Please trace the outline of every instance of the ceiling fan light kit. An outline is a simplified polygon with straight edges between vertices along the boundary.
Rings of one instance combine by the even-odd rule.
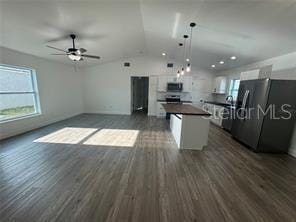
[[[63,52],[65,53],[63,54],[52,54],[55,55],[65,55],[71,60],[75,62],[78,61],[83,61],[84,59],[82,58],[89,58],[96,59],[100,59],[100,56],[99,56],[84,54],[87,50],[83,48],[76,49],[75,44],[76,35],[72,34],[71,33],[70,37],[72,40],[72,47],[67,50],[65,50],[50,46],[47,45],[48,49],[49,48]]]
[[[71,60],[75,61],[79,61],[83,58],[81,56],[74,54],[69,54],[68,56]]]

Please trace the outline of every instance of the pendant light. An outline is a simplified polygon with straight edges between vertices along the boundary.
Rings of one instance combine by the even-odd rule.
[[[188,63],[186,68],[186,72],[190,72],[191,71],[191,67],[190,63]]]
[[[184,75],[185,74],[184,67],[182,67],[181,71],[181,75]]]
[[[188,52],[188,56],[186,60],[188,63],[187,62],[186,72],[190,72],[191,70],[191,65],[190,63],[191,59],[192,43],[193,29],[196,25],[196,23],[192,23],[194,22],[190,23],[190,29],[191,27],[190,34],[190,39]]]
[[[186,60],[186,41],[188,37],[188,35],[184,35],[183,38],[184,38],[184,42],[183,57],[183,58],[184,63]],[[184,65],[181,70],[181,75],[184,75],[185,74],[185,70],[184,66],[187,64],[185,63]]]
[[[184,69],[185,68],[181,67],[181,73],[180,70],[178,70],[177,75],[177,76],[184,75]],[[182,47],[185,45],[182,43],[177,44],[181,47]],[[182,49],[182,59],[184,56],[184,49]],[[185,41],[184,42],[185,44]]]
[[[180,76],[180,71],[178,69],[177,74],[177,78],[181,77]]]

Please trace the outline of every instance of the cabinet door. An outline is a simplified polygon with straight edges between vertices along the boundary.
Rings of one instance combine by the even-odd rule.
[[[164,107],[162,106],[163,102],[157,102],[157,117],[165,117],[166,115],[166,113]]]
[[[218,78],[215,78],[213,82],[213,86],[212,91],[213,93],[217,93],[219,85],[218,79],[219,80]]]
[[[166,78],[167,82],[176,82],[177,80],[175,76],[167,76]]]
[[[183,78],[183,91],[186,92],[192,92],[192,77],[190,76],[186,76],[184,77]]]
[[[159,76],[158,79],[158,91],[167,91],[167,77],[165,76]]]
[[[183,117],[180,116],[182,115],[175,116],[177,115],[171,115],[170,126],[172,134],[175,140],[178,147],[179,149],[180,147],[181,143],[181,139],[182,123],[182,119],[178,119]]]
[[[212,122],[217,125],[220,126],[222,126],[222,122],[223,114],[224,107],[219,106],[215,105],[212,105],[211,112],[212,116],[211,117],[211,122]]]
[[[240,78],[241,82],[243,80],[247,80],[258,79],[259,77],[260,70],[258,69],[249,71],[245,72],[243,72],[240,74]]]
[[[216,77],[214,80],[212,92],[215,93],[222,94],[226,93],[226,88],[227,78],[225,77]]]

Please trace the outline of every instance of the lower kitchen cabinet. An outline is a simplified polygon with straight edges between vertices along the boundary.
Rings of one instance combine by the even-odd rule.
[[[156,110],[157,108],[156,112],[156,116],[160,118],[164,118],[166,115],[166,113],[164,107],[161,105],[167,103],[165,102],[157,102],[157,106]]]
[[[212,114],[210,121],[216,125],[220,126],[221,127],[222,127],[222,123],[223,117],[224,107],[211,104],[206,104],[204,107],[206,111],[207,111]]]

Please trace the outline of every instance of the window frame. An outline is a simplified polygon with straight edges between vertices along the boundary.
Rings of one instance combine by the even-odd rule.
[[[1,120],[0,118],[0,124],[4,123],[32,117],[41,115],[42,114],[41,109],[39,93],[37,81],[36,73],[35,69],[19,66],[9,65],[0,63],[0,67],[6,67],[12,69],[16,69],[28,71],[30,74],[30,79],[32,86],[32,91],[7,91],[1,92],[0,90],[0,95],[14,95],[21,94],[19,95],[29,94],[33,95],[34,106],[35,112],[33,113],[22,115],[8,118]]]
[[[230,95],[234,97],[233,94],[233,92],[237,92],[238,95],[239,88],[238,86],[238,89],[234,89],[235,83],[237,81],[239,81],[240,84],[240,79],[232,79],[230,80],[229,95]],[[234,98],[235,102],[237,98]]]

